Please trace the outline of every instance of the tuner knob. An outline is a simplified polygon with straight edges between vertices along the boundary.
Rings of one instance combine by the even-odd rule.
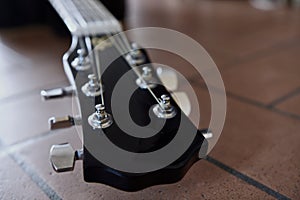
[[[146,62],[146,58],[144,54],[140,49],[140,48],[136,43],[132,43],[131,46],[132,47],[131,51],[127,54],[126,58],[128,62],[132,65],[141,65],[145,63]]]
[[[213,132],[209,129],[204,129],[206,130],[202,130],[202,133],[205,138],[205,139],[209,139],[213,138]]]
[[[74,169],[74,165],[76,160],[82,160],[83,158],[83,150],[77,150],[75,151],[69,143],[63,143],[65,144],[54,145],[51,147],[50,152],[50,161],[53,168],[56,172],[62,172],[71,171]]]
[[[72,126],[76,124],[76,125],[80,125],[81,123],[81,119],[79,118],[75,118],[70,116],[67,116],[63,117],[53,117],[49,118],[48,122],[50,127],[50,130],[53,130],[63,128],[67,128]]]
[[[162,82],[165,87],[170,91],[174,91],[177,90],[178,86],[178,78],[175,70],[173,70],[166,68],[158,67],[160,68],[157,68],[156,72],[158,76]]]
[[[87,96],[92,97],[99,96],[101,94],[102,90],[102,86],[101,86],[99,81],[96,75],[94,74],[89,74],[88,77],[89,81],[81,87],[83,93]]]
[[[73,87],[71,86],[67,86],[69,87],[58,88],[43,90],[42,90],[40,94],[41,94],[41,97],[45,100],[53,99],[57,98],[61,98],[67,96],[71,96],[74,92],[75,91]]]
[[[208,152],[209,146],[209,141],[213,136],[213,134],[211,130],[209,129],[201,129],[203,130],[199,130],[199,133],[203,135],[205,139],[204,139],[200,149],[199,150],[198,157],[201,159],[206,158]]]
[[[98,104],[95,106],[96,112],[89,116],[88,121],[91,126],[95,129],[96,128],[107,128],[112,125],[113,121],[112,116],[105,111],[105,109],[104,105],[100,104]]]
[[[153,75],[152,69],[150,67],[146,66],[142,68],[143,72],[140,78],[136,79],[136,83],[139,87],[143,89],[147,89],[148,87],[151,88],[153,88],[157,85],[155,84],[157,81]]]
[[[156,116],[160,118],[164,118],[166,119],[173,118],[177,113],[176,109],[175,108],[171,103],[170,101],[170,97],[167,95],[165,94],[161,96],[160,103],[155,105],[153,108],[153,111]]]
[[[77,51],[78,57],[75,58],[71,63],[72,67],[76,68],[75,69],[79,71],[83,71],[89,69],[90,67],[90,62],[88,56],[87,57],[85,49],[81,48],[83,49],[78,49]]]

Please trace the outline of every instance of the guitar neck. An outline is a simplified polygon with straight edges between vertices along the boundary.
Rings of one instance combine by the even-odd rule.
[[[79,37],[86,36],[90,36],[107,34],[116,33],[120,32],[122,29],[120,24],[116,18],[112,15],[100,1],[96,0],[49,0],[49,1],[63,20],[66,25],[71,33],[71,34]]]

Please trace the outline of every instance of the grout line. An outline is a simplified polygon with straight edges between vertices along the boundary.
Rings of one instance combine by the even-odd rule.
[[[61,200],[62,198],[37,174],[32,168],[28,166],[24,160],[20,156],[15,153],[11,152],[8,151],[7,154],[30,178],[47,196],[49,199],[54,200]],[[0,139],[0,145],[3,146],[3,143]]]
[[[8,154],[19,166],[30,178],[48,197],[49,199],[54,200],[62,200],[62,199],[47,183],[36,173],[34,169],[33,169],[29,166],[27,164],[20,156],[15,153],[10,153]]]
[[[248,98],[237,95],[230,92],[226,92],[229,97],[233,98],[242,102],[250,104],[264,109],[278,114],[284,116],[295,119],[300,120],[300,116],[298,115],[283,111],[280,110],[272,107],[270,107],[267,105],[257,101],[249,99]]]
[[[226,96],[227,96],[231,98],[235,99],[241,102],[245,103],[261,108],[278,114],[284,116],[295,119],[300,120],[300,116],[292,113],[286,112],[262,103],[258,101],[250,99],[246,97],[241,96],[228,91],[226,91]],[[199,87],[203,89],[207,89],[207,87],[205,83],[199,82],[196,87],[198,86]],[[220,92],[219,89],[218,89],[214,87],[215,88],[213,88],[215,92]],[[300,87],[299,90],[297,93],[300,92]]]
[[[30,142],[30,140],[35,140],[32,138],[29,139],[24,141],[19,142],[21,143],[16,143],[12,145],[9,145],[7,151],[5,151],[5,145],[3,145],[3,143],[0,139],[0,146],[3,147],[6,154],[7,155],[20,167],[23,171],[38,187],[50,200],[62,200],[62,198],[45,182],[43,178],[42,178],[36,173],[34,169],[29,166],[25,161],[25,160],[21,158],[21,156],[11,150],[17,145],[26,143],[27,141]],[[40,138],[50,134],[45,134],[50,132],[47,132],[40,135],[41,137],[37,137]]]
[[[5,146],[0,140],[0,154],[4,153],[10,157],[29,177],[50,200],[62,200],[62,198],[47,184],[45,180],[38,175],[34,169],[29,166],[21,156],[17,154],[15,150],[20,148],[24,146],[35,142],[41,139],[43,139],[52,134],[59,134],[59,132],[54,133],[50,131],[47,131],[42,133],[37,136],[31,137],[21,141]]]
[[[16,101],[14,100],[19,100],[21,95],[22,98],[27,97],[33,94],[37,94],[37,92],[40,92],[41,88],[46,88],[50,86],[50,89],[52,84],[55,87],[54,85],[59,85],[63,84],[65,85],[68,81],[66,80],[64,81],[60,81],[55,83],[44,85],[39,86],[41,87],[37,87],[26,91],[22,91],[22,92],[16,94],[12,94],[12,95],[0,98],[0,104],[2,104],[10,102],[13,100]]]
[[[47,136],[55,134],[55,133],[51,131],[47,131],[40,134],[27,138],[24,139],[8,145],[3,145],[3,143],[0,147],[0,153],[5,152],[13,152],[17,149],[22,148],[24,146],[31,144],[47,137]]]
[[[299,115],[284,111],[281,110],[276,108],[269,108],[269,110],[281,115],[282,115],[295,119],[300,120],[300,116]]]
[[[278,50],[278,48],[293,48],[294,46],[300,44],[296,42],[300,42],[299,38],[292,38],[285,41],[280,41],[282,42],[277,43],[266,48],[249,54],[241,57],[236,59],[238,60],[237,61],[229,62],[228,63],[223,65],[222,67],[225,70],[234,68],[241,64],[244,64],[250,61],[252,61],[256,59],[260,59],[271,55],[276,52],[280,52]]]
[[[0,155],[3,153],[13,153],[17,150],[24,147],[24,146],[32,144],[40,140],[46,139],[48,136],[61,134],[61,132],[57,130],[58,131],[49,130],[34,136],[16,142],[8,145],[4,145],[0,140]]]
[[[298,88],[294,90],[283,96],[282,96],[268,104],[267,106],[268,108],[272,108],[288,99],[295,96],[300,93],[300,88]]]
[[[220,168],[231,174],[239,179],[240,179],[253,186],[259,189],[276,198],[277,199],[283,200],[287,200],[291,199],[282,194],[274,190],[263,184],[244,174],[228,166],[213,158],[209,156],[207,156],[205,160],[206,160],[211,163]]]

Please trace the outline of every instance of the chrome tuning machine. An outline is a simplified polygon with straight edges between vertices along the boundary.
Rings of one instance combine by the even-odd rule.
[[[89,74],[88,77],[89,81],[81,87],[82,91],[86,96],[93,97],[101,95],[102,91],[102,87],[96,75],[92,74]]]
[[[131,50],[126,56],[126,58],[130,65],[136,66],[140,65],[145,64],[146,60],[146,56],[145,55],[140,48],[136,43],[132,43],[131,45],[132,49]]]
[[[100,104],[98,104],[95,106],[96,112],[89,116],[88,121],[89,123],[94,129],[99,128],[107,128],[112,125],[113,121],[112,116],[108,113],[105,110],[105,109],[104,105]]]
[[[141,88],[143,89],[152,88],[156,87],[156,84],[157,80],[153,74],[153,71],[151,67],[145,66],[142,69],[143,73],[142,71],[141,77],[140,77],[136,80],[136,84]]]
[[[85,49],[83,48],[77,50],[77,55],[78,55],[71,63],[72,67],[76,69],[78,71],[82,71],[86,70],[90,68],[90,61]]]
[[[83,150],[74,150],[70,144],[68,143],[63,143],[65,144],[53,145],[52,146],[50,150],[50,161],[53,168],[56,172],[60,172],[73,171],[76,159],[77,160],[82,160],[83,158]]]
[[[56,88],[51,89],[43,90],[40,92],[41,96],[43,99],[43,100],[47,100],[51,99],[60,98],[67,96],[71,96],[73,95],[75,90],[74,89],[72,86],[66,86],[68,87]]]
[[[49,118],[48,122],[50,127],[50,130],[53,130],[63,128],[67,128],[76,125],[81,125],[81,118],[77,117],[66,116],[64,117],[53,117]]]
[[[160,118],[162,118],[169,119],[174,117],[177,113],[176,108],[172,105],[170,101],[170,97],[169,96],[164,94],[165,95],[162,95],[160,100],[160,104],[156,104],[153,108],[153,111],[156,116]]]

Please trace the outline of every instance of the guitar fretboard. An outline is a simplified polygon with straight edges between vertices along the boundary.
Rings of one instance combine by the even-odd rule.
[[[109,11],[101,4],[99,0],[49,0],[52,5],[56,10],[63,20],[72,34],[78,36],[82,36],[93,35],[115,33],[121,31],[121,27],[119,23]]]

